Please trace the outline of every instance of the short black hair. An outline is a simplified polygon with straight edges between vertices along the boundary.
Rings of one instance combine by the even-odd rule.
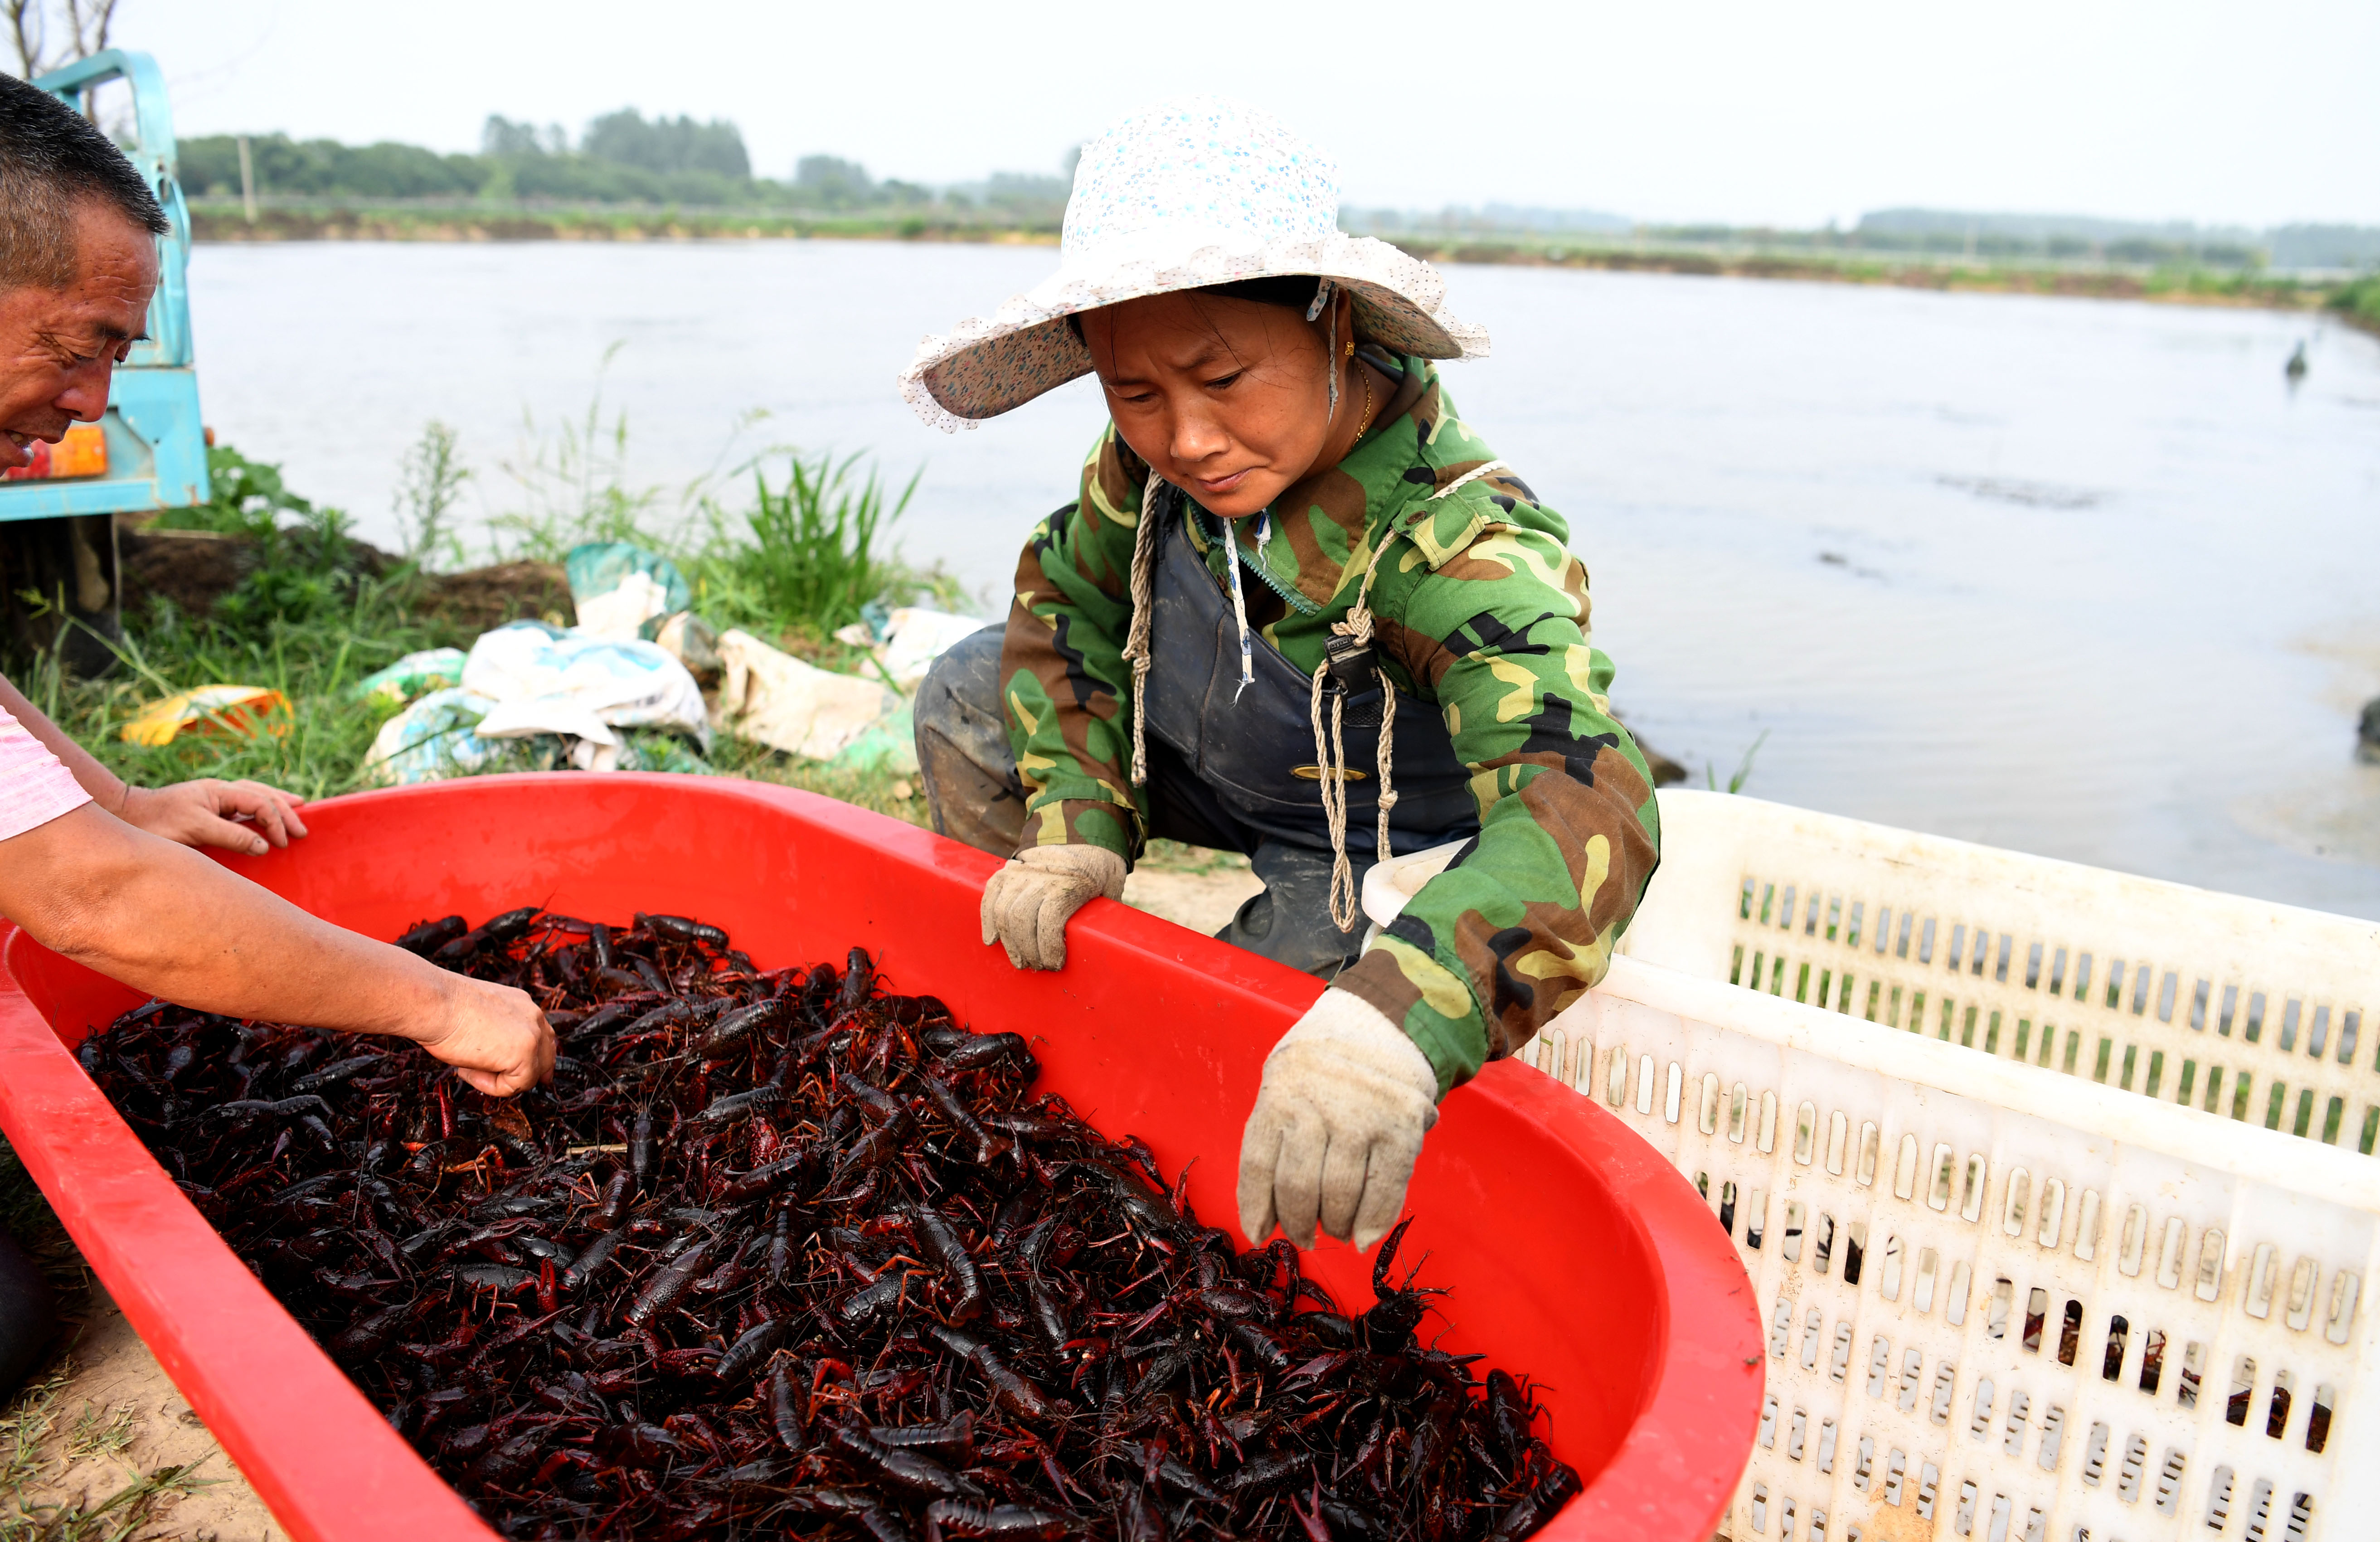
[[[79,260],[74,221],[78,205],[90,199],[101,200],[153,237],[171,229],[164,210],[140,172],[96,126],[48,92],[15,78],[0,74],[0,290],[36,285],[58,290],[75,282]]]

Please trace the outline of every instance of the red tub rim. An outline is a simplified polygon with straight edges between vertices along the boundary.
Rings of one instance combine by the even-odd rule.
[[[0,935],[0,1126],[96,1272],[173,1380],[294,1538],[412,1542],[425,1536],[493,1538],[495,1534],[409,1447],[232,1253],[90,1080],[18,979],[27,964],[56,958],[10,925]],[[1619,1447],[1542,1536],[1548,1538],[1708,1537],[1723,1514],[1742,1469],[1708,1461],[1712,1441],[1749,1448],[1763,1387],[1764,1349],[1751,1287],[1732,1245],[1691,1184],[1641,1138],[1596,1103],[1517,1063],[1497,1062],[1459,1094],[1524,1120],[1598,1171],[1627,1201],[1632,1225],[1647,1257],[1661,1259],[1658,1368]],[[978,889],[1000,860],[902,822],[818,795],[759,782],[622,772],[600,778],[605,784],[666,783],[675,795],[747,800],[842,833],[865,823],[876,858]],[[1189,965],[1247,1008],[1293,1019],[1318,990],[1310,978],[1113,902],[1096,901],[1075,918],[1071,937],[1096,937]],[[552,773],[528,773],[354,794],[310,805],[310,818],[523,783],[556,793]],[[171,1280],[134,1262],[134,1252],[176,1251]],[[248,872],[280,859],[216,856],[226,867]]]

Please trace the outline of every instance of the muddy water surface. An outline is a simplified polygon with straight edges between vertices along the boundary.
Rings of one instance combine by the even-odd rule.
[[[1654,743],[1723,781],[1765,734],[1747,789],[1768,798],[2294,903],[2380,917],[2380,769],[2352,763],[2354,710],[2380,690],[2380,341],[2279,313],[1677,277],[1480,267],[1450,274],[1454,307],[1493,332],[1495,358],[1449,370],[1463,411],[1570,521],[1595,579],[1597,639],[1620,663],[1619,701]],[[1050,270],[1050,249],[759,242],[647,247],[365,245],[200,248],[192,267],[202,390],[210,421],[249,453],[285,461],[294,486],[354,509],[369,537],[393,541],[389,491],[399,455],[431,417],[456,423],[479,472],[467,504],[484,515],[526,498],[502,467],[525,456],[524,415],[543,428],[585,409],[600,381],[609,414],[625,409],[632,478],[680,485],[774,440],[877,452],[894,468],[927,467],[905,539],[913,556],[941,559],[985,597],[1001,595],[1031,521],[1069,496],[1075,465],[1100,420],[1096,395],[1077,384],[983,429],[948,439],[916,423],[890,383],[922,333],[989,309]],[[2307,337],[2313,371],[2292,394],[2281,365]]]

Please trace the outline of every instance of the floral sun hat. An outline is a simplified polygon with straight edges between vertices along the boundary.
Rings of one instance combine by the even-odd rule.
[[[1318,275],[1351,291],[1357,333],[1398,353],[1438,358],[1477,358],[1488,354],[1488,335],[1443,310],[1444,283],[1434,268],[1378,239],[1350,237],[1338,230],[1337,167],[1264,112],[1230,101],[1194,97],[1135,113],[1084,147],[1064,217],[1059,270],[1033,289],[1006,300],[991,316],[969,319],[947,335],[928,335],[900,379],[902,394],[924,421],[949,431],[1001,414],[1094,370],[1090,353],[1065,322],[1073,314],[1137,297],[1272,275]]]

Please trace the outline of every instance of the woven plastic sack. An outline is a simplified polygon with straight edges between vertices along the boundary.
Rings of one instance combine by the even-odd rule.
[[[360,700],[375,698],[395,708],[428,692],[458,686],[466,656],[460,649],[443,648],[414,652],[360,680],[350,691],[351,698]]]
[[[898,696],[880,683],[818,669],[737,628],[722,635],[717,648],[725,670],[718,705],[718,727],[737,736],[807,759],[857,767],[880,765],[905,774],[917,769],[911,733],[898,724],[905,715]]]
[[[692,590],[673,561],[629,542],[597,542],[579,545],[567,553],[565,565],[581,633],[612,640],[639,638],[647,624],[688,608]]]
[[[462,686],[492,702],[477,731],[481,738],[527,736],[551,733],[603,746],[617,746],[616,728],[666,728],[689,734],[708,749],[709,729],[700,688],[681,662],[652,642],[589,637],[533,621],[517,621],[481,635],[464,663]]]
[[[943,652],[987,625],[983,620],[922,607],[900,607],[882,613],[880,626],[874,624],[876,617],[841,628],[835,635],[838,640],[871,650],[880,667],[897,689],[914,694],[935,660]]]
[[[366,757],[362,773],[366,783],[386,786],[413,785],[490,770],[510,746],[492,745],[477,737],[476,727],[494,702],[459,688],[451,687],[431,692],[383,723]]]

